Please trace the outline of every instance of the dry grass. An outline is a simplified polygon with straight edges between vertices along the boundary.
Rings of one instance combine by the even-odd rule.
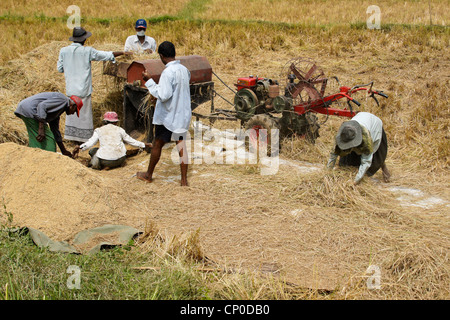
[[[354,171],[347,170],[331,173],[324,171],[306,174],[291,167],[282,165],[277,175],[264,178],[258,175],[258,169],[253,166],[202,165],[192,166],[189,177],[192,185],[188,190],[177,189],[167,194],[170,200],[159,197],[157,190],[166,185],[163,179],[177,174],[177,167],[167,163],[160,166],[157,185],[151,185],[149,190],[154,203],[158,203],[154,218],[159,227],[172,233],[195,234],[200,227],[201,251],[222,268],[236,272],[236,277],[226,277],[219,271],[219,285],[231,286],[232,290],[246,292],[241,281],[239,286],[234,282],[248,270],[257,270],[284,282],[284,294],[290,292],[306,298],[305,287],[330,290],[331,294],[314,298],[380,299],[391,298],[423,299],[448,298],[448,239],[445,234],[450,223],[443,207],[425,211],[421,208],[405,207],[386,189],[390,186],[366,180],[359,188],[351,185]],[[365,272],[369,265],[378,265],[382,271],[382,290],[367,290],[366,283],[368,276]],[[139,199],[145,194],[133,188]],[[185,198],[190,196],[193,200],[186,202]],[[164,159],[169,156],[167,150]]]
[[[190,13],[189,16],[202,19],[237,20],[256,20],[299,24],[306,25],[320,25],[354,23],[365,22],[369,16],[366,12],[367,8],[375,3],[368,1],[336,1],[325,3],[325,1],[279,0],[247,1],[244,9],[241,2],[234,0],[216,0],[214,1],[203,1],[205,7],[203,11]],[[169,5],[161,1],[144,2],[137,0],[126,0],[112,6],[106,1],[98,1],[94,4],[86,0],[80,0],[76,4],[80,9],[82,18],[124,19],[147,18],[165,15],[177,15],[192,1],[184,0],[172,0]],[[448,3],[442,0],[424,1],[405,1],[379,0],[376,4],[381,10],[381,22],[389,24],[412,24],[427,25],[431,22],[436,25],[447,25],[450,17],[448,13]],[[35,0],[24,3],[10,0],[4,0],[0,6],[0,15],[30,16],[65,17],[70,16],[66,12],[67,8],[75,3],[68,0],[61,1],[54,5],[50,6],[44,2]]]
[[[365,13],[368,7],[375,4],[381,8],[381,23],[412,24],[419,24],[426,25],[430,23],[430,4],[431,6],[431,19],[434,25],[447,25],[450,20],[450,16],[448,12],[448,3],[444,1],[401,1],[383,0],[374,2],[368,1],[325,1],[284,0],[278,1],[267,0],[259,1],[247,1],[243,9],[242,2],[235,0],[217,0],[208,5],[208,9],[198,16],[199,18],[210,19],[237,20],[257,20],[300,24],[305,25],[322,25],[366,22],[370,15]]]
[[[192,260],[196,262],[200,262],[205,261],[206,257],[204,255],[199,239],[199,229],[194,232],[177,236],[175,235],[171,237],[159,230],[153,221],[148,221],[145,228],[143,235],[138,238],[137,243],[141,248],[148,251],[157,252],[158,255],[162,257],[167,255],[184,260]]]
[[[169,5],[160,0],[149,1],[133,0],[120,1],[112,6],[110,2],[102,0],[92,3],[91,1],[83,0],[76,1],[66,0],[59,1],[50,5],[46,2],[34,0],[21,1],[3,0],[0,6],[0,15],[6,14],[27,16],[32,15],[38,16],[43,15],[51,17],[64,17],[69,15],[66,11],[69,6],[76,5],[80,8],[82,18],[92,17],[99,18],[115,18],[117,19],[130,18],[135,20],[139,18],[147,18],[162,15],[171,15],[176,14],[189,0],[171,0]]]
[[[282,299],[303,298],[307,297],[307,290],[301,288],[296,290],[292,289],[290,284],[279,281],[279,278],[270,274],[263,274],[252,271],[245,268],[230,268],[225,265],[219,264],[204,255],[203,249],[200,240],[199,229],[193,232],[184,233],[177,237],[160,230],[154,223],[150,221],[146,225],[144,233],[137,239],[136,244],[142,254],[154,254],[161,258],[171,261],[171,264],[165,267],[180,270],[184,270],[189,268],[185,261],[193,262],[194,267],[193,270],[199,271],[204,279],[208,279],[211,284],[210,289],[210,294],[214,296],[219,296],[225,299],[243,299],[247,300],[268,299]],[[139,266],[134,269],[141,270],[160,271],[160,269],[150,266]]]
[[[448,27],[391,26],[380,31],[371,31],[347,22],[365,22],[367,5],[357,14],[347,8],[357,6],[355,1],[345,3],[350,7],[309,2],[266,1],[262,3],[272,10],[260,10],[261,1],[249,1],[244,11],[232,3],[225,6],[222,1],[210,1],[204,12],[193,16],[210,21],[169,21],[153,24],[150,34],[158,41],[171,40],[176,44],[178,55],[200,54],[207,57],[215,72],[231,87],[238,77],[252,74],[283,81],[282,66],[291,59],[302,55],[317,60],[328,76],[339,76],[341,84],[350,86],[374,80],[376,89],[384,90],[390,97],[379,106],[362,95],[357,98],[363,104],[360,110],[373,112],[382,118],[389,140],[388,165],[394,175],[390,184],[381,183],[381,173],[355,187],[351,184],[356,170],[339,168],[331,172],[323,170],[337,130],[344,119],[321,116],[321,135],[314,146],[298,138],[285,139],[282,144],[282,159],[287,161],[274,176],[260,176],[258,165],[190,165],[189,176],[191,187],[185,189],[174,186],[180,169],[169,161],[169,150],[164,151],[162,162],[158,165],[155,183],[146,186],[130,176],[146,167],[147,155],[137,155],[122,169],[101,174],[110,186],[122,185],[126,190],[130,208],[130,224],[148,231],[142,249],[201,262],[205,255],[221,267],[240,271],[232,274],[221,272],[215,274],[218,290],[237,292],[245,299],[261,298],[442,299],[449,299],[448,207],[445,203],[426,207],[407,205],[389,187],[418,188],[426,194],[450,201],[449,169],[450,145],[449,78],[445,71],[450,70]],[[12,19],[1,20],[2,32],[0,40],[11,45],[0,48],[0,142],[13,141],[25,145],[27,137],[24,124],[12,114],[18,102],[29,95],[48,90],[64,92],[64,77],[55,70],[59,48],[68,44],[69,30],[58,21],[39,21],[28,16],[28,29],[18,28],[23,22]],[[101,114],[108,109],[122,113],[120,84],[110,77],[102,75],[102,63],[93,62],[93,101],[95,124],[99,126]],[[89,45],[104,50],[120,50],[127,36],[134,31],[129,25],[136,16],[106,23],[89,20],[86,27],[94,33]],[[428,24],[427,2],[381,1],[382,22],[398,24]],[[370,264],[381,267],[382,290],[366,290],[367,269]],[[445,1],[431,1],[434,24],[442,24],[448,21]],[[124,204],[124,191],[116,191],[111,187],[110,199],[118,209]],[[217,92],[233,101],[233,94],[214,77]],[[309,173],[298,169],[304,160],[320,169]],[[238,127],[238,123],[219,121],[213,125],[222,129]],[[260,271],[268,275],[268,279],[258,282],[248,270]],[[232,108],[218,97],[215,102],[217,108]],[[305,287],[331,290],[322,296],[318,290],[308,291]],[[207,114],[210,105],[206,104],[195,110]],[[275,23],[242,22],[237,20],[267,20]],[[12,13],[30,15],[17,6]],[[97,17],[112,17],[99,9]],[[187,1],[178,1],[174,7],[181,8]],[[58,15],[54,11],[43,9],[46,15]],[[4,1],[2,8],[12,8],[12,4]],[[292,4],[300,6],[298,10],[287,10]],[[142,212],[146,219],[140,219],[136,211]],[[248,292],[260,292],[249,297]]]

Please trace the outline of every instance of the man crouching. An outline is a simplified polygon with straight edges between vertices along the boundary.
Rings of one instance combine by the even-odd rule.
[[[93,148],[88,152],[91,157],[90,165],[94,169],[110,169],[123,165],[126,159],[126,153],[127,151],[124,142],[136,147],[143,148],[147,148],[151,147],[151,144],[146,144],[134,139],[127,134],[123,128],[117,126],[118,121],[119,121],[117,113],[109,111],[104,114],[103,121],[105,125],[94,130],[92,137],[86,142],[78,146],[76,146],[73,152],[73,156],[76,157],[80,150],[86,150],[92,147],[99,141],[101,147],[97,148]]]

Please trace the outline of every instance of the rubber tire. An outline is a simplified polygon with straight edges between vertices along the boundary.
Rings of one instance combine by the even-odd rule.
[[[245,129],[248,130],[258,128],[267,130],[267,137],[266,141],[267,147],[267,156],[278,156],[281,145],[280,132],[280,126],[278,120],[266,114],[257,114],[252,117],[245,125]],[[252,132],[249,132],[249,141],[248,146],[250,152],[258,152],[259,138],[252,135]],[[272,129],[279,130],[277,135],[274,131],[275,139],[278,139],[278,148],[275,148],[275,150],[272,150]],[[264,145],[261,147],[265,147]]]
[[[319,124],[317,116],[313,113],[309,112],[305,114],[305,115],[309,125],[306,131],[306,138],[311,144],[315,144],[315,140],[320,136],[319,133],[320,124]]]

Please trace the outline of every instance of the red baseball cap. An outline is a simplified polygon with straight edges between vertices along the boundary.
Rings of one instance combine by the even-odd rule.
[[[76,104],[77,108],[76,112],[78,117],[79,117],[79,113],[81,108],[82,108],[83,104],[82,99],[80,97],[73,95],[69,97],[71,98],[70,99]]]

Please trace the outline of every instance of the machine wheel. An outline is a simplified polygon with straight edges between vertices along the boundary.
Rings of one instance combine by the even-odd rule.
[[[258,99],[256,95],[252,90],[248,89],[242,89],[236,93],[234,100],[235,109],[237,113],[237,118],[241,120],[246,121],[250,119],[255,113],[256,108],[258,104]]]
[[[267,150],[267,156],[276,156],[279,154],[280,144],[280,125],[278,120],[266,114],[256,114],[246,123],[245,128],[248,132],[248,144],[250,152],[256,152]]]
[[[314,144],[316,139],[319,137],[319,132],[320,124],[319,124],[317,116],[311,112],[306,112],[305,117],[308,123],[308,127],[306,129],[306,136],[307,140]]]
[[[310,143],[314,144],[316,139],[319,137],[319,131],[320,125],[317,117],[313,112],[308,112],[304,114],[298,115],[294,113],[285,113],[281,119],[281,129],[283,133],[283,136],[288,136],[295,135],[306,138]]]

